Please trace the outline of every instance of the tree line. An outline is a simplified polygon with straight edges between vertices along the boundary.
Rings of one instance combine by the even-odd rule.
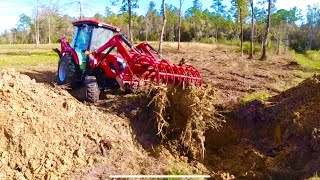
[[[211,7],[204,7],[199,0],[193,0],[192,6],[183,11],[181,8],[184,2],[183,0],[179,0],[179,8],[170,4],[166,4],[165,0],[159,1],[149,1],[148,9],[144,14],[140,15],[134,12],[138,6],[138,0],[112,0],[114,6],[121,6],[119,13],[115,13],[111,11],[111,7],[106,7],[105,14],[96,14],[92,17],[86,17],[80,14],[80,17],[72,17],[59,13],[59,5],[49,0],[48,3],[41,4],[37,0],[35,10],[36,14],[31,17],[25,14],[20,15],[16,27],[6,31],[0,35],[0,43],[57,43],[61,35],[66,35],[70,42],[73,35],[72,21],[80,19],[91,18],[121,27],[124,33],[133,41],[161,41],[160,35],[163,35],[163,41],[217,43],[221,43],[231,41],[238,41],[241,48],[241,52],[243,52],[243,42],[247,41],[251,43],[251,49],[245,52],[251,56],[255,51],[255,46],[261,46],[264,52],[268,48],[274,48],[278,54],[285,52],[290,48],[300,52],[304,52],[309,49],[316,50],[320,48],[320,41],[316,41],[320,36],[319,25],[320,27],[320,5],[316,4],[308,6],[306,15],[301,15],[301,10],[296,7],[289,10],[281,9],[277,9],[275,5],[275,0],[229,0],[231,3],[231,7],[227,7],[223,4],[223,0],[211,0],[212,4]],[[157,3],[161,3],[161,9],[156,9]]]

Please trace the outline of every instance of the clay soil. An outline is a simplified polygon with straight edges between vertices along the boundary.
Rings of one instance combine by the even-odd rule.
[[[214,179],[226,179],[241,178],[245,179],[296,178],[307,178],[320,170],[320,115],[319,108],[320,77],[313,77],[294,88],[293,80],[296,76],[293,70],[302,68],[290,62],[295,60],[288,55],[272,56],[268,61],[250,60],[236,52],[236,47],[196,44],[184,44],[179,52],[173,44],[165,44],[164,56],[172,62],[177,64],[183,57],[187,64],[195,66],[200,72],[206,85],[210,85],[214,90],[210,91],[211,96],[204,100],[213,114],[211,118],[220,124],[213,127],[208,123],[200,124],[202,136],[191,128],[190,131],[178,130],[177,122],[163,128],[168,131],[163,135],[159,134],[159,120],[153,111],[159,112],[159,105],[150,103],[153,98],[150,93],[128,94],[121,92],[105,92],[97,104],[88,104],[79,100],[79,93],[56,85],[56,66],[46,66],[26,67],[13,70],[8,69],[0,71],[0,179],[108,179],[110,174],[209,174]],[[184,105],[190,107],[194,101],[187,101],[177,105],[171,103],[178,101],[180,95],[168,97],[169,101],[163,110],[167,113],[162,117],[165,122],[173,122],[175,112],[182,113],[173,108]],[[264,102],[256,100],[246,105],[240,105],[239,100],[252,92],[264,92],[274,96]],[[184,133],[190,135],[186,142],[192,146],[184,145],[180,135]],[[184,122],[186,129],[205,118],[201,118],[189,124]],[[195,137],[199,137],[203,143],[198,144]],[[186,107],[185,111],[195,111]],[[202,93],[194,93],[202,97]]]

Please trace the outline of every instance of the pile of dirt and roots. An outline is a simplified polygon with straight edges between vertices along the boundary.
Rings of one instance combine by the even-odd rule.
[[[99,177],[101,177],[101,173],[108,174],[138,174],[145,173],[149,174],[162,172],[164,170],[159,162],[146,154],[142,147],[136,145],[132,135],[132,130],[130,126],[130,122],[115,115],[103,113],[94,106],[88,106],[78,101],[65,90],[36,82],[28,77],[13,70],[1,70],[0,76],[0,179],[53,179],[70,177],[71,172],[74,177],[86,169],[92,170],[88,178],[92,179],[95,175],[91,167],[100,165],[108,168],[100,168]]]
[[[155,91],[156,92],[149,104],[153,103],[155,116],[157,127],[157,132],[163,140],[169,143],[171,149],[173,149],[183,153],[192,159],[204,160],[205,149],[204,145],[205,141],[205,132],[209,129],[218,130],[225,121],[224,120],[215,109],[214,104],[216,97],[216,91],[210,86],[197,87],[193,86],[184,87],[180,86],[181,87],[169,88],[160,88]]]
[[[283,178],[303,178],[310,177],[320,169],[320,113],[320,76],[315,76],[306,80],[299,85],[271,98],[266,102],[254,101],[247,105],[239,108],[237,111],[237,117],[240,121],[238,128],[241,135],[251,140],[254,144],[255,148],[259,150],[266,158],[265,164],[266,168],[265,173],[271,176]]]
[[[203,160],[205,152],[205,132],[208,130],[217,131],[225,122],[224,118],[218,112],[214,107],[214,103],[216,99],[216,90],[210,86],[197,87],[193,86],[184,87],[180,86],[178,87],[156,87],[151,90],[139,93],[136,98],[117,100],[121,105],[122,107],[115,105],[119,113],[123,113],[128,116],[132,123],[135,134],[136,133],[138,141],[147,149],[151,147],[153,149],[160,146],[169,149],[172,154],[180,156],[180,155],[188,157],[191,160]]]

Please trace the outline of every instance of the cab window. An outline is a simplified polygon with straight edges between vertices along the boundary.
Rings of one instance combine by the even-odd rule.
[[[92,35],[90,51],[94,51],[98,49],[110,40],[115,34],[115,32],[111,30],[106,28],[96,27],[93,30]]]

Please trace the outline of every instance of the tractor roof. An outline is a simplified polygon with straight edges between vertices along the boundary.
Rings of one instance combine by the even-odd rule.
[[[75,26],[80,26],[84,25],[84,24],[97,26],[109,29],[115,31],[119,32],[120,31],[122,30],[118,27],[112,25],[97,21],[98,20],[78,20],[80,21],[76,21],[72,23]]]

